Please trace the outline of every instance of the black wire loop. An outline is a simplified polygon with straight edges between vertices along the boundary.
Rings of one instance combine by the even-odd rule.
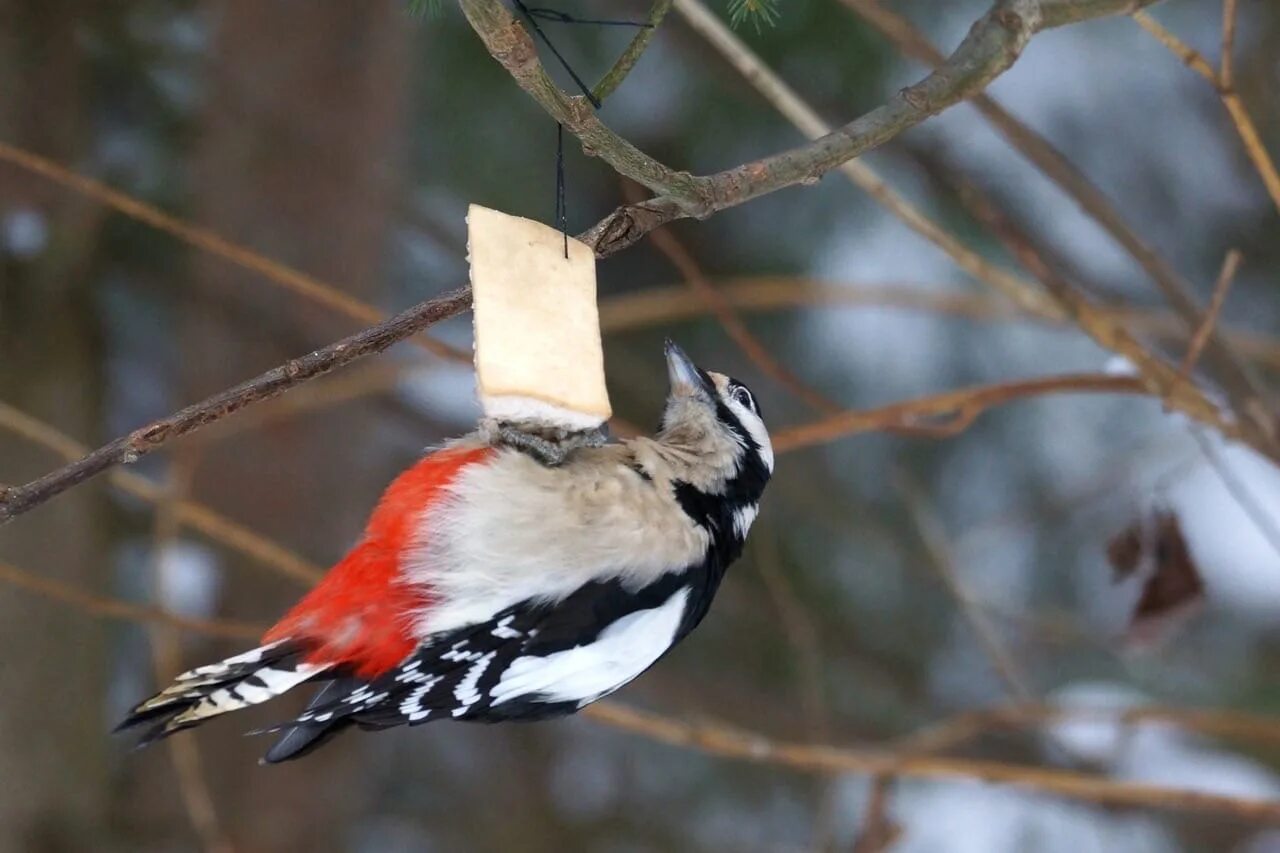
[[[622,19],[595,19],[579,18],[561,11],[542,7],[526,7],[526,15],[557,23],[594,25],[603,26],[621,26],[637,28],[652,28],[654,24],[647,22]]]
[[[539,19],[555,23],[596,25],[601,26],[623,26],[639,28],[653,28],[652,23],[617,19],[592,19],[578,18],[562,11],[540,7],[529,7],[520,0],[512,0],[513,5],[528,22],[534,33],[550,51],[577,86],[583,95],[596,110],[602,108],[602,102],[595,95],[551,41],[538,23]],[[563,124],[557,123],[556,160],[556,178],[554,220],[564,236],[564,256],[568,259],[568,236]]]

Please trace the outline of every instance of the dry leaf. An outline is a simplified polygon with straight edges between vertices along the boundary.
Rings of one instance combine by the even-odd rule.
[[[1142,590],[1130,618],[1124,641],[1125,646],[1135,649],[1148,649],[1168,641],[1202,607],[1205,597],[1205,586],[1176,514],[1169,510],[1157,510],[1150,517],[1136,520],[1108,543],[1107,553],[1115,581],[1120,582],[1135,576],[1142,578]]]

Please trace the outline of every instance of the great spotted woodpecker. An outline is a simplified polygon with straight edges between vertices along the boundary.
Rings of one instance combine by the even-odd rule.
[[[132,709],[120,728],[148,723],[144,744],[226,713],[263,702],[304,683],[324,683],[303,714],[273,730],[282,733],[263,761],[296,759],[347,727],[376,729],[448,718],[485,722],[544,719],[572,713],[632,681],[699,625],[728,567],[740,554],[774,464],[770,441],[751,391],[731,378],[699,369],[670,341],[666,348],[670,390],[658,435],[574,449],[554,467],[501,441],[497,429],[481,430],[428,455],[393,481],[370,517],[362,540],[249,652],[182,673],[170,687]]]

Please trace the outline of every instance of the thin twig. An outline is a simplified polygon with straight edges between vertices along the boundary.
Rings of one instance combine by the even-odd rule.
[[[1218,82],[1222,89],[1229,91],[1233,89],[1234,77],[1233,58],[1238,10],[1237,0],[1224,0],[1223,7],[1222,45],[1221,50],[1219,78]]]
[[[995,406],[1031,397],[1068,393],[1145,394],[1144,385],[1134,377],[1099,374],[1069,374],[972,387],[891,404],[877,408],[845,412],[810,423],[778,430],[772,437],[775,452],[783,453],[867,432],[914,426],[925,426],[928,419],[942,419],[935,429],[953,434],[972,424],[979,415]]]
[[[324,348],[298,358],[171,415],[144,426],[101,447],[73,463],[22,486],[10,487],[0,492],[0,523],[6,522],[72,487],[117,465],[130,463],[171,440],[235,412],[252,403],[271,398],[295,386],[364,356],[384,350],[420,330],[460,312],[470,305],[470,290],[464,289],[419,304],[386,321]]]
[[[188,245],[261,275],[269,281],[365,324],[376,324],[386,319],[386,314],[329,284],[232,242],[209,229],[183,220],[92,178],[75,172],[47,158],[0,141],[0,160],[41,176],[84,197],[90,198],[123,214],[171,236]],[[411,339],[415,345],[446,359],[471,363],[470,353],[425,336]]]
[[[1280,744],[1280,722],[1273,717],[1226,709],[1205,709],[1147,705],[1123,708],[1063,706],[1040,703],[1029,703],[998,706],[962,712],[916,731],[894,742],[894,750],[938,752],[954,749],[980,735],[993,730],[1034,727],[1063,722],[1112,722],[1124,726],[1148,724],[1167,725],[1198,734],[1272,747]]]
[[[459,0],[464,13],[490,53],[531,97],[583,143],[584,149],[601,158],[617,172],[660,194],[654,199],[620,208],[588,232],[585,239],[603,257],[630,245],[654,229],[678,218],[703,217],[789,186],[814,182],[828,171],[872,149],[940,111],[975,94],[1012,65],[1032,36],[1042,30],[1092,18],[1129,12],[1156,0],[1000,0],[977,22],[944,67],[893,96],[890,101],[820,139],[706,177],[675,170],[649,156],[602,123],[585,98],[568,96],[552,81],[540,63],[532,39],[499,0]],[[681,12],[698,5],[693,0],[675,0]]]
[[[901,775],[906,777],[974,780],[1022,787],[1072,799],[1115,806],[1207,813],[1265,822],[1280,822],[1280,802],[1223,796],[1112,780],[1101,776],[991,762],[908,755],[776,742],[757,734],[705,723],[694,724],[608,702],[597,702],[581,712],[593,721],[658,741],[724,757],[788,767],[800,771],[827,775],[840,772]],[[56,584],[0,562],[0,578],[95,615],[135,622],[167,624],[210,636],[258,636],[262,628],[236,628],[229,633],[222,623],[194,620],[118,601],[88,596],[74,588]],[[1204,724],[1207,730],[1212,724],[1211,714]]]
[[[646,19],[647,26],[638,28],[631,41],[613,65],[591,91],[597,101],[603,101],[610,96],[630,73],[649,45],[670,8],[673,0],[655,0]]]
[[[841,173],[914,231],[937,246],[968,274],[1006,296],[1016,305],[1031,314],[1048,318],[1061,318],[1061,312],[1034,284],[1013,274],[974,251],[895,190],[860,158],[843,163],[839,168]],[[705,40],[772,106],[807,138],[817,140],[832,133],[832,127],[705,5],[694,2],[677,4],[677,10],[695,32]]]
[[[153,607],[137,605],[117,599],[89,594],[77,586],[49,579],[0,561],[0,581],[35,594],[67,604],[97,616],[135,623],[163,625],[212,637],[238,639],[258,639],[267,627],[249,623],[191,618]]]
[[[1002,299],[980,292],[952,291],[905,282],[897,283],[857,284],[824,280],[802,276],[760,276],[721,277],[713,283],[735,309],[743,313],[756,313],[785,308],[868,307],[941,314],[981,322],[1028,322],[1055,328],[1066,328],[1065,321],[1022,312]],[[605,332],[621,332],[705,316],[710,311],[699,300],[691,298],[686,286],[660,286],[603,298],[600,303],[600,321]],[[1164,309],[1129,306],[1100,306],[1098,310],[1111,314],[1115,320],[1138,332],[1172,340],[1185,340],[1181,320]],[[1216,327],[1246,356],[1273,369],[1280,368],[1280,341],[1272,336],[1237,328],[1225,328],[1220,324]]]
[[[751,332],[728,300],[710,281],[692,255],[667,227],[650,233],[650,239],[656,249],[667,258],[684,279],[687,285],[709,310],[733,342],[761,372],[818,412],[829,414],[840,411],[842,407],[811,387],[776,358]]]
[[[199,445],[224,442],[251,431],[260,430],[280,422],[391,390],[403,381],[414,366],[401,363],[384,363],[374,362],[364,369],[355,369],[302,386],[290,393],[256,406],[233,419],[221,420],[193,436],[192,441]]]
[[[809,740],[816,743],[826,742],[831,736],[830,713],[825,697],[823,655],[817,629],[782,569],[779,531],[771,524],[758,521],[752,537],[751,555],[779,619],[792,655],[797,662],[795,667],[798,705],[802,710]],[[809,846],[814,850],[826,850],[834,833],[833,823],[838,814],[838,790],[834,779],[821,784],[813,831]]]
[[[1280,822],[1280,800],[1248,799],[1116,780],[1097,775],[986,761],[868,751],[774,741],[760,734],[709,723],[691,723],[612,703],[598,702],[581,712],[595,721],[676,746],[692,749],[722,757],[791,768],[797,771],[828,774],[833,772],[901,775],[914,778],[959,779],[1015,786],[1061,797],[1111,806],[1168,810],[1183,813],[1217,814],[1243,820],[1270,823]]]
[[[993,625],[982,610],[972,604],[973,599],[961,580],[952,559],[950,546],[940,521],[927,506],[922,491],[903,470],[898,470],[895,481],[916,531],[929,556],[931,564],[949,591],[1010,696],[1021,702],[1029,702],[1035,696],[1025,675]]]
[[[205,780],[202,760],[195,740],[190,738],[171,738],[166,742],[178,782],[178,792],[193,827],[206,853],[230,853],[233,849],[219,819],[210,789]],[[176,506],[188,489],[191,470],[189,454],[180,454],[171,467],[171,484],[155,513],[152,543],[152,570],[153,596],[161,601],[166,582],[164,561],[165,555],[176,542],[180,526]],[[181,654],[180,638],[173,629],[153,624],[150,631],[153,665],[157,682],[163,684],[183,670]]]
[[[310,585],[322,575],[322,569],[293,552],[233,521],[203,505],[186,500],[176,503],[176,510],[182,523],[202,533],[211,539],[269,567],[286,577]],[[73,462],[89,453],[90,449],[62,433],[52,426],[0,401],[0,426]],[[164,493],[160,486],[136,474],[118,469],[108,472],[112,484],[126,493],[152,504],[158,503]]]
[[[1125,357],[1134,367],[1149,392],[1161,398],[1167,407],[1226,434],[1234,434],[1268,457],[1280,460],[1275,420],[1255,398],[1242,401],[1242,411],[1225,411],[1200,388],[1143,343],[1113,314],[1097,305],[1050,266],[1031,239],[982,193],[972,193],[966,199],[966,207],[1043,286],[1077,326],[1101,346]]]
[[[872,779],[867,804],[862,821],[852,847],[852,853],[886,853],[891,850],[903,833],[903,827],[892,819],[889,808],[890,795],[895,777],[889,774],[879,774]]]
[[[1218,319],[1228,291],[1239,269],[1242,259],[1241,253],[1235,249],[1230,249],[1226,255],[1214,287],[1210,303],[1203,317],[1196,328],[1187,351],[1179,368],[1179,372],[1185,377],[1189,376],[1202,351],[1217,327]]]
[[[1263,143],[1256,124],[1233,86],[1225,83],[1220,75],[1203,55],[1188,45],[1145,12],[1137,11],[1132,16],[1135,21],[1190,68],[1204,78],[1215,88],[1235,127],[1237,133],[1253,166],[1258,173],[1275,207],[1280,211],[1280,172]],[[1235,4],[1231,4],[1223,9],[1232,28],[1231,39],[1234,39]],[[1224,28],[1224,44],[1228,36]]]
[[[963,389],[862,411],[844,412],[808,424],[776,431],[773,441],[776,453],[785,453],[869,431],[919,426],[922,419],[948,419],[934,429],[954,432],[970,423],[985,410],[1023,397],[1067,392],[1144,393],[1140,384],[1134,378],[1085,374],[1044,378]],[[294,578],[310,584],[322,574],[322,569],[281,546],[200,504],[182,500],[176,508],[183,523]],[[47,424],[0,402],[0,428],[6,428],[73,460],[84,460],[104,451],[86,452],[85,448]],[[128,493],[154,504],[161,499],[162,489],[143,477],[119,470],[109,472],[113,483]]]
[[[1189,283],[1138,235],[1104,193],[1060,151],[1043,136],[1011,114],[988,94],[982,93],[971,99],[973,106],[1006,141],[1062,190],[1118,244],[1131,255],[1156,284],[1188,329],[1195,325],[1198,313],[1194,292]],[[876,0],[841,0],[844,4],[881,32],[905,54],[933,67],[941,65],[946,58],[907,18]],[[1225,386],[1240,408],[1240,401],[1261,395],[1259,384],[1248,367],[1227,343],[1213,339],[1211,353]]]

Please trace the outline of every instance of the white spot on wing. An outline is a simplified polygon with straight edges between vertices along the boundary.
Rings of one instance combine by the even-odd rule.
[[[739,538],[745,539],[750,528],[758,514],[758,504],[750,504],[736,510],[734,516],[734,528],[736,533]]]
[[[515,619],[514,615],[508,615],[498,622],[496,626],[491,631],[492,636],[501,639],[515,639],[521,636],[520,632],[509,627],[510,623]]]
[[[479,680],[487,669],[496,653],[491,651],[478,659],[471,667],[455,688],[454,693],[455,698],[462,707],[454,710],[454,717],[464,711],[481,698],[477,688]]]
[[[657,660],[671,645],[684,612],[689,591],[686,587],[680,589],[659,607],[628,614],[607,627],[594,642],[544,656],[523,656],[512,661],[493,690],[492,701],[494,705],[531,694],[539,694],[548,701],[588,702],[614,691],[638,676]]]

